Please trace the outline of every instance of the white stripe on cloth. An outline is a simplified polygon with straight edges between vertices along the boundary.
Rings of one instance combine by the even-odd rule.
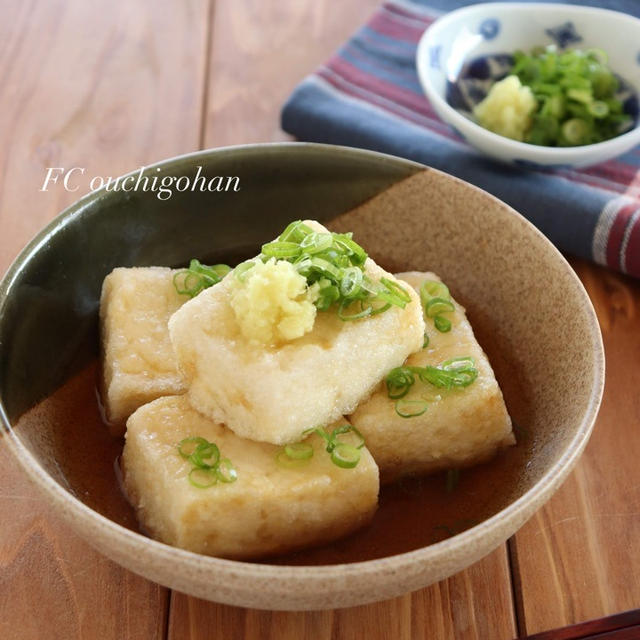
[[[627,266],[627,249],[632,230],[636,223],[640,218],[640,208],[638,208],[632,215],[626,227],[620,251],[620,266],[623,272],[628,273]]]
[[[389,13],[385,6],[386,5],[394,6],[401,10],[411,13],[417,16],[423,16],[427,18],[436,18],[447,12],[430,7],[409,1],[410,0],[388,0],[381,7],[385,12]],[[424,27],[424,24],[418,20],[413,21],[409,18],[405,16],[405,22],[411,26]],[[397,14],[392,14],[397,18],[402,18]]]
[[[611,229],[617,215],[623,207],[630,205],[634,203],[633,199],[623,195],[608,201],[599,216],[594,232],[592,243],[592,252],[595,262],[607,266],[607,248]]]

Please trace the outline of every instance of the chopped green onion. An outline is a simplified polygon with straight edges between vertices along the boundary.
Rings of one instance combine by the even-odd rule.
[[[340,295],[346,298],[352,298],[360,292],[363,280],[363,272],[357,267],[351,267],[344,269],[340,284]]]
[[[314,233],[312,229],[301,221],[297,220],[290,223],[285,229],[278,239],[281,241],[287,241],[300,243],[308,234]]]
[[[338,436],[343,434],[352,433],[358,438],[358,444],[354,446],[359,449],[365,445],[365,441],[364,437],[360,431],[354,426],[349,424],[346,424],[341,426],[334,429],[330,437],[330,447],[336,445],[339,441],[337,440]],[[329,447],[327,449],[329,452]]]
[[[329,249],[333,243],[333,239],[331,233],[322,233],[312,232],[303,238],[299,245],[301,250],[304,250],[305,253],[311,255],[325,251]]]
[[[326,442],[326,450],[331,456],[332,461],[337,465],[344,468],[352,468],[356,466],[360,458],[360,450],[365,446],[365,439],[359,430],[355,427],[349,424],[345,424],[334,428],[330,435],[323,427],[315,427],[305,430],[302,434],[304,438],[314,432]],[[352,444],[339,440],[339,436],[348,434],[353,433],[357,439],[356,444]],[[282,452],[286,452],[286,447]]]
[[[450,293],[448,287],[442,282],[434,280],[425,280],[420,287],[420,296],[423,306],[426,306],[429,301],[433,298],[440,298],[446,300],[450,300]]]
[[[410,400],[403,398],[395,401],[395,411],[400,417],[405,418],[417,417],[422,415],[428,410],[428,403],[423,400]]]
[[[326,259],[317,256],[304,258],[304,260],[296,264],[296,267],[299,273],[308,279],[316,274],[317,274],[321,277],[327,278],[333,281],[340,281],[342,274],[340,269]]]
[[[381,301],[376,297],[376,298],[371,299],[371,303],[370,305],[371,311],[371,315],[373,316],[384,312],[391,308],[392,304],[388,302],[381,305]],[[379,304],[379,307],[374,305]]]
[[[197,488],[207,488],[214,485],[219,481],[225,483],[234,482],[237,478],[237,472],[230,460],[226,458],[220,458],[220,451],[217,445],[201,437],[188,437],[179,442],[177,446],[179,455],[190,462],[193,466],[188,476],[189,482]]]
[[[568,144],[572,146],[583,144],[586,144],[588,134],[590,129],[588,124],[585,120],[578,118],[573,118],[566,121],[562,126],[562,135]]]
[[[411,302],[411,297],[407,292],[401,285],[386,277],[382,277],[380,281],[390,292],[399,298],[401,302],[407,303]],[[399,304],[395,306],[401,306],[402,305]],[[404,308],[404,304],[402,307]]]
[[[180,270],[173,275],[173,283],[176,290],[180,295],[187,295],[192,298],[205,289],[218,283],[231,269],[228,265],[220,264],[210,266],[204,265],[196,259],[192,259],[188,268]]]
[[[262,254],[268,257],[274,257],[278,259],[296,257],[301,254],[301,247],[298,243],[292,242],[275,241],[262,245]]]
[[[423,349],[427,348],[429,344],[429,340],[430,340],[428,335],[425,330],[424,334],[423,345]]]
[[[334,464],[342,468],[353,468],[357,466],[361,456],[360,450],[357,448],[348,444],[340,443],[331,451],[331,459]]]
[[[332,284],[330,280],[326,279],[322,279],[317,282],[318,287],[317,292],[317,297],[315,303],[318,310],[325,311],[340,298],[341,293],[337,286]]]
[[[424,367],[412,366],[397,367],[391,370],[385,380],[389,399],[399,400],[406,397],[414,383],[416,375],[422,383],[427,383],[439,388],[449,389],[468,386],[476,380],[478,374],[473,357],[459,357],[447,360],[437,367],[429,365]]]
[[[363,266],[366,260],[367,255],[363,248],[352,239],[351,234],[343,234],[333,233],[334,243],[344,251],[347,253],[352,263],[356,266]]]
[[[596,143],[612,138],[624,132],[632,122],[631,117],[624,113],[623,104],[616,96],[620,83],[618,79],[608,67],[607,55],[603,50],[591,49],[584,51],[571,49],[563,50],[552,46],[545,48],[536,48],[529,55],[519,51],[514,54],[514,64],[510,72],[518,77],[522,84],[530,88],[538,104],[532,116],[531,125],[525,136],[525,142],[548,146],[572,146]]]
[[[440,367],[446,371],[464,371],[472,369],[475,365],[475,362],[473,358],[469,356],[462,356],[449,359],[441,363]]]
[[[201,489],[208,488],[216,484],[218,479],[216,470],[212,468],[206,469],[195,467],[190,472],[188,476],[189,482],[194,486]]]
[[[251,259],[241,263],[235,267],[234,271],[234,275],[239,281],[243,282],[245,281],[249,271],[254,267],[256,263],[255,259]]]
[[[221,482],[228,483],[235,482],[237,479],[237,472],[231,462],[228,458],[222,458],[219,462],[215,469],[217,477]]]
[[[277,464],[281,467],[285,469],[291,470],[295,470],[303,468],[307,466],[310,460],[308,459],[296,459],[289,457],[283,448],[278,451],[275,458]]]
[[[603,101],[594,101],[588,105],[588,110],[590,114],[596,118],[605,118],[609,113],[609,107],[607,103]]]
[[[385,380],[389,398],[396,399],[400,399],[407,395],[411,387],[415,382],[415,377],[411,368],[403,366],[394,368],[390,371]]]
[[[366,317],[372,315],[373,309],[371,305],[364,307],[360,304],[361,311],[349,314],[344,312],[355,303],[351,300],[345,298],[340,304],[338,310],[338,317],[344,321],[351,321],[361,319]]]
[[[207,440],[201,437],[189,437],[182,440],[178,443],[178,451],[181,456],[186,459],[190,457],[195,451],[197,446],[201,445],[205,445],[209,444]]]
[[[434,386],[441,388],[450,389],[456,387],[465,387],[474,382],[478,374],[477,369],[472,367],[462,370],[451,371],[445,370],[439,367],[427,366],[420,370],[419,377],[421,381],[430,383]]]
[[[266,260],[272,258],[289,261],[306,280],[312,294],[313,303],[319,311],[327,311],[336,304],[338,316],[345,321],[352,321],[383,313],[393,306],[404,308],[411,300],[409,293],[392,278],[383,277],[379,282],[373,282],[365,273],[364,267],[367,260],[367,254],[362,247],[353,240],[351,233],[317,232],[298,219],[290,223],[277,239],[262,246],[262,252],[258,259]],[[240,281],[245,281],[248,272],[255,263],[255,259],[240,264],[233,272]]]
[[[440,315],[434,316],[434,325],[437,330],[443,333],[449,332],[452,327],[451,321]]]
[[[425,313],[428,317],[433,318],[438,315],[442,313],[451,312],[455,310],[453,303],[449,300],[437,297],[433,297],[435,298],[430,299],[425,306]]]
[[[285,446],[284,449],[285,452],[289,458],[299,460],[308,459],[313,456],[313,447],[308,443],[300,442],[298,443],[290,444]]]
[[[210,468],[214,468],[218,463],[220,459],[220,453],[219,449],[215,443],[208,442],[205,444],[199,444],[193,453],[189,456],[189,460],[194,466],[207,469]]]

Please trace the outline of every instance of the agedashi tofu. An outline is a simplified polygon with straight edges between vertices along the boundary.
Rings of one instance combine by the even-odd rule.
[[[102,347],[102,403],[113,435],[122,435],[127,418],[140,406],[161,396],[182,393],[187,389],[178,370],[168,332],[168,319],[190,298],[178,294],[173,283],[174,271],[168,268],[150,267],[146,268],[116,268],[104,279],[100,305],[100,318]]]
[[[354,468],[342,468],[333,463],[319,436],[312,435],[304,442],[313,445],[313,455],[292,468],[281,466],[278,459],[281,447],[242,439],[225,427],[208,419],[191,407],[185,395],[158,399],[138,409],[128,420],[125,446],[122,460],[126,491],[144,529],[160,541],[199,553],[230,558],[251,558],[288,551],[336,539],[356,529],[368,521],[376,508],[379,485],[377,465],[365,447],[360,450],[360,460]],[[234,482],[218,482],[205,488],[194,487],[189,478],[194,464],[180,455],[178,446],[185,438],[202,438],[218,447],[221,459],[226,459],[235,470],[236,478]]]
[[[428,345],[408,358],[406,365],[412,367],[439,366],[455,358],[471,357],[478,376],[470,385],[449,389],[439,388],[421,380],[416,373],[407,395],[397,400],[389,397],[389,391],[384,380],[369,399],[361,404],[350,417],[351,423],[361,431],[371,452],[380,468],[382,481],[386,483],[404,475],[429,473],[444,469],[466,467],[487,460],[501,448],[515,443],[510,419],[499,387],[488,359],[475,338],[462,306],[451,299],[454,310],[440,315],[452,325],[449,331],[443,333],[434,327],[434,318],[426,318]],[[418,292],[424,280],[440,281],[433,273],[410,272],[397,275]],[[424,411],[421,415],[402,417],[398,412],[409,415]],[[402,390],[392,388],[392,392],[399,396]]]
[[[293,266],[283,261],[270,260],[254,268],[243,284],[234,272],[213,288],[204,291],[177,311],[169,322],[170,335],[180,368],[188,384],[188,396],[194,407],[217,422],[223,423],[242,437],[277,444],[298,441],[304,430],[319,425],[326,425],[353,411],[359,402],[371,392],[386,373],[422,346],[424,326],[418,295],[409,287],[404,287],[405,307],[388,305],[387,310],[356,320],[341,320],[335,306],[318,312],[311,302],[317,285],[306,288],[305,279],[292,272]],[[365,259],[360,274],[377,283],[385,279],[394,286],[401,284],[369,258]],[[309,227],[329,241],[327,230],[317,223],[307,221]]]

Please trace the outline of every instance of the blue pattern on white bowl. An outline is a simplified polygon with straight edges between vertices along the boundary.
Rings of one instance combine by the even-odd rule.
[[[485,40],[491,40],[495,38],[498,34],[500,30],[500,22],[495,18],[485,18],[480,25],[479,29],[479,33],[483,36]]]
[[[506,162],[523,165],[530,161],[537,166],[589,166],[624,153],[640,143],[640,120],[638,103],[640,92],[640,20],[618,12],[576,5],[491,2],[471,5],[444,15],[431,25],[419,43],[416,60],[419,78],[435,111],[446,123],[459,131],[468,143],[488,155]],[[523,143],[500,136],[477,125],[470,116],[473,105],[483,99],[492,83],[508,74],[511,61],[510,55],[517,50],[529,51],[533,48],[552,44],[584,48],[602,48],[608,53],[611,68],[626,80],[617,96],[623,99],[623,107],[636,123],[634,129],[601,143],[574,147],[548,147]]]
[[[545,29],[545,34],[553,40],[559,48],[563,49],[570,45],[574,45],[582,41],[583,39],[576,31],[573,23],[569,21],[557,26]]]

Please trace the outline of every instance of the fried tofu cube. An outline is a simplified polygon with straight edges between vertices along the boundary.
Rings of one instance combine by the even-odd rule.
[[[354,321],[342,321],[334,308],[317,313],[311,332],[277,346],[254,343],[243,334],[231,304],[234,276],[230,275],[217,286],[203,292],[175,313],[169,323],[170,335],[180,368],[189,386],[189,398],[194,407],[217,422],[223,423],[242,437],[277,444],[298,441],[304,429],[327,424],[353,411],[361,400],[369,395],[384,376],[422,346],[424,327],[419,297],[410,287],[405,287],[411,299],[404,309],[394,306],[384,312]],[[395,279],[368,257],[364,271],[374,282],[383,277]],[[327,231],[317,223],[310,223],[317,230]]]
[[[341,468],[333,463],[320,437],[312,434],[307,441],[314,446],[313,457],[293,468],[283,468],[276,458],[281,448],[273,445],[246,440],[194,410],[184,395],[158,399],[138,409],[128,420],[125,446],[122,460],[126,492],[137,511],[140,524],[151,536],[168,544],[199,553],[229,558],[251,558],[284,552],[337,539],[368,522],[376,508],[379,485],[377,466],[367,449],[361,449],[361,458],[355,468]],[[177,445],[187,437],[202,437],[218,446],[222,457],[230,459],[237,473],[236,481],[228,483],[219,482],[208,488],[198,488],[190,483],[189,474],[194,465],[179,454]]]
[[[446,315],[452,322],[452,329],[444,334],[436,330],[431,319],[427,319],[428,346],[410,356],[406,364],[412,366],[439,365],[450,358],[472,356],[479,376],[470,386],[449,390],[440,389],[417,379],[405,399],[411,401],[427,401],[427,409],[421,416],[402,418],[396,411],[396,400],[389,398],[385,382],[381,383],[375,393],[350,416],[350,420],[364,435],[367,445],[379,466],[383,483],[392,481],[400,476],[431,473],[439,470],[469,466],[489,459],[501,448],[515,443],[510,419],[499,387],[488,359],[475,338],[462,306],[452,300],[456,310]],[[425,280],[440,280],[432,273],[409,272],[396,275],[418,291]]]
[[[147,268],[115,268],[105,279],[103,284],[100,305],[102,364],[101,397],[106,417],[113,435],[123,436],[127,418],[139,407],[161,396],[183,393],[187,388],[178,370],[168,331],[168,321],[172,314],[188,300],[187,296],[178,294],[173,284],[174,271],[168,268],[151,267]]]

